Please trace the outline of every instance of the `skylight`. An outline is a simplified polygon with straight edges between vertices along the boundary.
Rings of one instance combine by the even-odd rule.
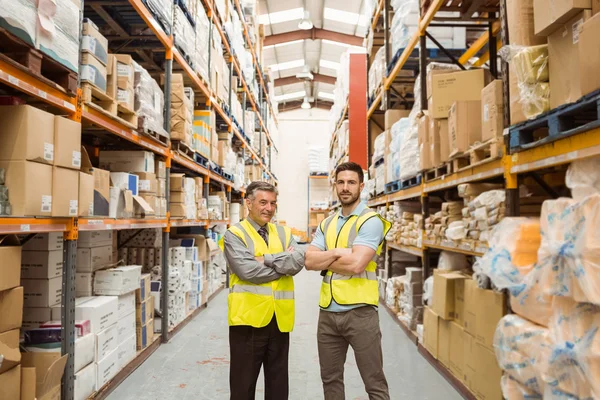
[[[318,97],[320,97],[329,100],[334,100],[335,97],[333,93],[323,92],[319,91],[321,92],[318,92]]]
[[[326,44],[336,45],[342,47],[346,48],[350,48],[363,49],[363,47],[359,46],[355,46],[340,42],[332,41],[324,39],[321,41]]]
[[[324,19],[345,23],[353,25],[357,25],[365,27],[368,26],[369,22],[367,16],[356,13],[334,9],[326,7],[324,9]]]
[[[299,20],[303,18],[304,8],[295,8],[282,11],[270,13],[271,14],[263,14],[258,16],[258,23],[267,25],[274,24],[296,20]]]
[[[319,65],[324,68],[328,68],[336,71],[339,69],[340,65],[339,63],[331,61],[321,59],[319,62]]]
[[[281,95],[277,96],[275,96],[275,100],[278,102],[282,102],[288,100],[300,98],[302,98],[306,95],[306,91],[302,91],[294,92]]]
[[[304,41],[305,40],[301,39],[299,40],[298,40],[287,42],[276,44],[274,45],[264,46],[263,49],[278,48],[287,46],[300,43],[303,43]]]
[[[273,72],[278,71],[295,68],[304,66],[306,60],[302,59],[296,59],[298,60],[294,60],[277,64],[271,65],[269,67]]]

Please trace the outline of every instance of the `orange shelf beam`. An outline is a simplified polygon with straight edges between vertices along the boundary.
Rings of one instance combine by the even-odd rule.
[[[73,219],[69,218],[38,218],[16,217],[0,217],[0,234],[22,234],[48,232],[65,232],[71,229],[73,224]]]
[[[79,231],[108,230],[139,229],[160,228],[166,228],[168,224],[167,219],[110,219],[93,217],[91,218],[83,218],[78,220],[78,227]]]
[[[132,6],[146,23],[166,49],[170,49],[173,48],[173,40],[171,36],[167,35],[148,9],[141,0],[128,0]]]

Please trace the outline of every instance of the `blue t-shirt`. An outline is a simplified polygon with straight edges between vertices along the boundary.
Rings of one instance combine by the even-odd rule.
[[[384,238],[384,230],[383,224],[380,218],[371,218],[362,225],[354,242],[355,245],[365,246],[377,251]],[[338,213],[337,232],[339,232],[344,224],[350,216],[354,215],[359,216],[367,207],[364,203],[360,203],[350,215],[344,217],[339,211]],[[350,305],[341,305],[337,303],[332,299],[330,306],[322,310],[333,312],[345,312],[365,305],[366,304]],[[324,234],[319,226],[315,233],[315,236],[311,244],[323,251],[327,249]]]

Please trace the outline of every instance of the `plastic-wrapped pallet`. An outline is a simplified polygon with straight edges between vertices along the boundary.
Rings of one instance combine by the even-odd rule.
[[[171,34],[172,23],[172,19],[174,2],[171,0],[146,0],[145,3],[148,8],[161,24],[165,30],[167,34]]]
[[[308,165],[310,173],[326,173],[329,169],[327,164],[328,160],[327,153],[327,149],[322,146],[310,146],[308,153]]]
[[[184,53],[184,56],[187,56],[189,60],[195,60],[196,57],[195,52],[195,36],[196,34],[194,26],[190,22],[182,9],[178,5],[174,5],[173,10],[173,29],[175,45],[177,46],[180,51]]]
[[[566,178],[566,186],[571,190],[573,199],[578,200],[582,200],[586,197],[591,195],[600,193],[600,157],[596,157],[587,159],[575,161],[571,163],[567,171]]]
[[[154,132],[168,138],[169,134],[164,130],[164,95],[161,88],[145,69],[134,61],[135,77],[134,81],[135,97],[135,110],[140,118],[140,128]]]
[[[407,166],[407,157],[404,152],[410,152],[411,143],[410,140],[410,131],[412,128],[412,121],[408,118],[402,118],[394,124],[390,132],[391,137],[389,151],[388,173],[390,177],[389,181],[391,182],[413,176],[416,172],[414,170],[414,166]],[[419,164],[419,160],[415,161],[413,158],[413,163]]]
[[[195,60],[194,67],[196,72],[207,82],[209,81],[208,69],[208,52],[204,50],[209,46],[209,38],[210,22],[205,12],[204,8],[201,4],[197,9],[196,14],[195,41]]]
[[[382,46],[377,52],[369,70],[369,88],[369,97],[375,96],[377,91],[381,85],[381,83],[385,75],[385,46]]]

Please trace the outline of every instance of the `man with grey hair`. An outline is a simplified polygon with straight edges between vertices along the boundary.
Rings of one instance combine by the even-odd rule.
[[[260,370],[264,365],[265,400],[288,400],[289,390],[288,363],[289,347],[289,335],[294,325],[294,288],[293,277],[304,268],[304,250],[298,247],[289,228],[271,223],[277,207],[277,189],[267,182],[252,182],[247,189],[246,205],[249,213],[248,218],[233,226],[225,233],[222,245],[230,272],[230,292],[228,296],[228,311],[230,354],[230,388],[232,400],[251,400],[255,398],[256,384]]]

